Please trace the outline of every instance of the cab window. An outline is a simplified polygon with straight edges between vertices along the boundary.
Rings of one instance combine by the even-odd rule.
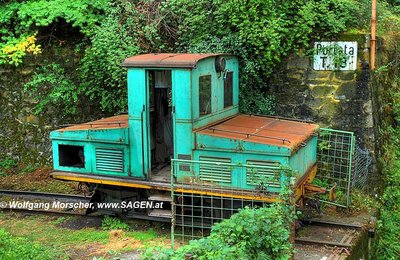
[[[204,75],[199,77],[199,117],[210,114],[212,110],[211,103],[211,75]]]
[[[233,105],[233,72],[227,72],[226,77],[224,80],[224,108],[226,108]]]

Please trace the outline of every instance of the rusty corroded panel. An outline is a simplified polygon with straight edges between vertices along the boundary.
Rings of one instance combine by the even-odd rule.
[[[128,115],[120,115],[116,116],[105,118],[87,123],[79,124],[71,126],[57,130],[57,131],[61,132],[66,131],[83,130],[87,130],[96,129],[96,130],[103,129],[128,128]]]
[[[198,132],[201,134],[246,141],[284,147],[292,149],[296,148],[302,143],[307,141],[307,139],[317,131],[319,127],[315,124],[266,117],[249,115],[239,115],[231,119],[216,125],[214,125],[200,131]]]
[[[176,53],[161,53],[157,54],[151,53],[153,54],[146,54],[135,56],[128,58],[123,62],[123,66],[128,67],[146,67],[153,68],[157,67],[168,68],[192,68],[196,67],[198,61],[210,57],[214,57],[222,54],[198,54]]]

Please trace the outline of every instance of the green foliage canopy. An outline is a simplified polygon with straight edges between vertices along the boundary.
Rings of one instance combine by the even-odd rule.
[[[133,1],[119,0],[113,1],[99,0],[95,1],[77,0],[66,2],[55,0],[47,1],[36,0],[32,1],[14,2],[1,5],[2,12],[0,23],[6,31],[1,40],[3,46],[15,44],[11,42],[33,34],[39,29],[63,19],[73,27],[79,28],[88,40],[83,46],[85,51],[79,70],[79,78],[70,81],[77,83],[79,95],[84,95],[99,104],[101,110],[111,112],[126,110],[126,80],[125,71],[118,66],[124,58],[140,53],[168,51],[173,52],[224,52],[236,54],[241,58],[240,80],[241,84],[241,110],[245,112],[273,114],[275,101],[272,95],[268,95],[268,78],[287,55],[301,47],[307,46],[312,40],[331,37],[345,30],[353,22],[351,11],[357,8],[355,2],[350,0],[292,1],[275,0],[225,1],[219,0],[210,2],[206,0],[193,1],[185,0],[157,1]],[[12,63],[19,64],[27,51],[23,50]],[[36,46],[28,45],[25,49],[33,51]],[[1,61],[11,63],[7,57],[3,57]],[[71,94],[63,95],[59,98],[74,96]],[[78,90],[72,86],[71,91]]]
[[[248,113],[257,113],[272,114],[274,110],[274,98],[265,94],[268,90],[268,78],[280,64],[287,55],[301,47],[307,47],[311,41],[323,38],[330,38],[345,30],[352,22],[352,11],[357,6],[351,1],[340,0],[306,1],[299,0],[291,1],[268,0],[230,1],[217,0],[212,2],[205,0],[194,1],[186,0],[171,0],[165,4],[164,8],[171,11],[170,20],[173,26],[177,28],[177,41],[173,47],[180,51],[199,52],[221,52],[237,54],[241,59],[240,76],[241,87],[240,91],[241,111]]]
[[[44,0],[35,0],[31,1],[13,1],[7,4],[0,4],[0,60],[0,64],[11,64],[18,65],[22,63],[22,58],[29,52],[36,54],[40,52],[40,46],[33,43],[29,44],[35,51],[29,49],[17,43],[25,42],[27,37],[32,37],[36,33],[38,29],[45,27],[57,22],[62,19],[73,27],[79,28],[84,35],[89,36],[93,34],[93,28],[98,22],[108,2],[107,0],[97,0],[93,1],[87,0],[73,0],[69,1],[55,0],[46,1]],[[6,50],[12,47],[17,47],[11,52]]]

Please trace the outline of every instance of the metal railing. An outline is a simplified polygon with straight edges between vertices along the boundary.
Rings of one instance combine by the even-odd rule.
[[[228,218],[242,208],[247,207],[261,207],[278,200],[278,192],[271,192],[267,186],[263,185],[260,178],[260,185],[256,185],[249,188],[240,188],[240,186],[245,187],[249,187],[245,178],[231,178],[237,187],[233,187],[230,182],[226,184],[219,182],[214,182],[200,177],[199,169],[204,166],[229,169],[225,173],[233,174],[237,177],[237,173],[242,173],[241,177],[248,176],[245,174],[260,174],[267,171],[274,170],[280,181],[284,170],[278,167],[247,164],[238,164],[222,162],[199,161],[171,159],[171,195],[172,199],[171,208],[172,214],[171,237],[172,245],[177,238],[182,242],[203,237],[209,233],[213,224]],[[186,175],[180,175],[183,169]],[[284,183],[280,183],[282,188]]]

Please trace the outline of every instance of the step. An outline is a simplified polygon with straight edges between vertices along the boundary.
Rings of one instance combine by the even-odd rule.
[[[148,214],[148,216],[154,217],[167,218],[172,218],[172,214],[171,210],[155,209],[151,210]]]
[[[154,195],[150,195],[148,198],[149,201],[157,201],[170,202],[172,201],[171,196],[170,194],[153,194]]]

